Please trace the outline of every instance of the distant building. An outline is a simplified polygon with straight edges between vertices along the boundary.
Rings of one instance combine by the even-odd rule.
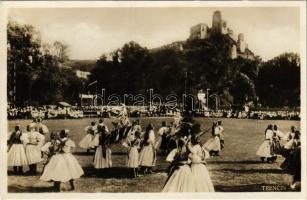
[[[208,38],[209,34],[208,36],[208,28],[207,24],[201,23],[197,25],[196,25],[192,27],[191,26],[190,33],[190,38],[193,39],[204,39]]]
[[[76,70],[76,75],[78,78],[87,79],[89,78],[87,77],[89,77],[91,73],[86,71]]]
[[[229,55],[232,59],[236,59],[238,57],[242,57],[242,58],[254,60],[255,56],[253,52],[249,49],[248,50],[248,45],[245,41],[244,39],[244,35],[241,33],[238,35],[237,40],[232,29],[230,29],[227,25],[227,21],[222,19],[222,15],[220,11],[215,11],[213,14],[212,22],[212,26],[210,29],[205,23],[201,23],[191,27],[190,31],[190,35],[189,39],[191,40],[198,39],[206,39],[217,34],[222,34],[227,36],[231,43],[231,47],[229,51]]]

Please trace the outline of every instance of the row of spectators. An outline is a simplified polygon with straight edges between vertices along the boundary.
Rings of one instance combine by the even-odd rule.
[[[160,108],[153,106],[152,107],[146,106],[91,106],[83,107],[71,106],[67,107],[52,105],[48,106],[37,106],[15,107],[9,107],[7,111],[9,119],[30,119],[39,117],[47,119],[72,118],[95,117],[108,117],[117,116],[122,113],[124,108],[127,113],[129,117],[150,117],[175,116],[180,114],[180,109],[168,109],[164,107]],[[265,119],[269,119],[300,120],[300,111],[251,111],[229,110],[219,110],[217,111],[196,111],[192,114],[195,116],[204,117],[231,118],[248,119],[257,119],[261,120]]]

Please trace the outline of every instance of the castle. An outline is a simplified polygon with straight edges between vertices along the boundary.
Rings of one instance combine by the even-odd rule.
[[[241,33],[239,34],[237,40],[234,35],[233,30],[227,27],[227,21],[223,20],[222,16],[220,11],[215,11],[213,15],[212,22],[212,26],[210,29],[207,24],[203,23],[198,24],[190,28],[190,35],[189,39],[191,40],[198,39],[206,39],[210,38],[210,36],[218,34],[222,34],[227,36],[230,41],[232,46],[230,50],[230,55],[231,59],[235,59],[238,57],[242,57],[242,58],[254,60],[255,56],[253,52],[252,52],[248,49],[248,45],[245,41],[244,39],[244,35]]]

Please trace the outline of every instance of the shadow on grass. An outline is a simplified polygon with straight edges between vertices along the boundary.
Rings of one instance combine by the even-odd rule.
[[[47,193],[54,192],[54,188],[52,187],[40,187],[28,186],[12,185],[10,186],[8,186],[8,192],[11,193]]]
[[[237,174],[249,174],[256,173],[273,174],[284,174],[285,172],[283,170],[279,169],[231,169],[225,168],[227,169],[213,169],[210,171],[220,171],[229,172]]]
[[[263,164],[267,164],[265,163],[263,163],[259,160],[260,161],[256,160],[250,160],[234,161],[218,160],[209,160],[208,163],[211,164],[261,164],[259,163]]]
[[[215,191],[218,192],[291,192],[294,190],[291,190],[289,186],[281,185],[277,185],[262,183],[264,184],[258,184],[240,185],[229,186],[221,185],[215,185]]]
[[[90,166],[88,167],[83,167],[84,173],[83,178],[115,178],[120,179],[129,178],[133,178],[134,172],[133,174],[133,169],[131,169],[124,167],[116,167],[101,169],[95,169],[94,167]]]

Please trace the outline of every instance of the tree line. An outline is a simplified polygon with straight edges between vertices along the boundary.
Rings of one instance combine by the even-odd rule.
[[[241,105],[252,101],[255,105],[274,107],[296,107],[300,105],[300,56],[295,53],[285,53],[265,62],[258,57],[252,60],[243,58],[231,59],[229,53],[232,45],[227,37],[223,35],[219,35],[203,40],[188,40],[181,43],[181,49],[168,46],[153,50],[142,46],[132,41],[127,43],[110,54],[103,54],[96,62],[88,81],[84,82],[76,77],[75,73],[70,69],[65,68],[65,64],[69,63],[68,53],[69,47],[60,41],[53,44],[42,44],[39,32],[32,26],[10,22],[7,29],[8,39],[8,97],[11,97],[14,86],[14,70],[16,74],[16,104],[53,104],[58,101],[66,101],[70,103],[79,103],[78,94],[90,90],[94,92],[104,88],[108,94],[146,94],[148,89],[152,88],[157,93],[163,95],[175,94],[179,96],[184,93],[195,94],[201,89],[205,90],[209,88],[211,94],[219,95],[222,106]],[[98,81],[94,87],[85,87],[92,81]]]

